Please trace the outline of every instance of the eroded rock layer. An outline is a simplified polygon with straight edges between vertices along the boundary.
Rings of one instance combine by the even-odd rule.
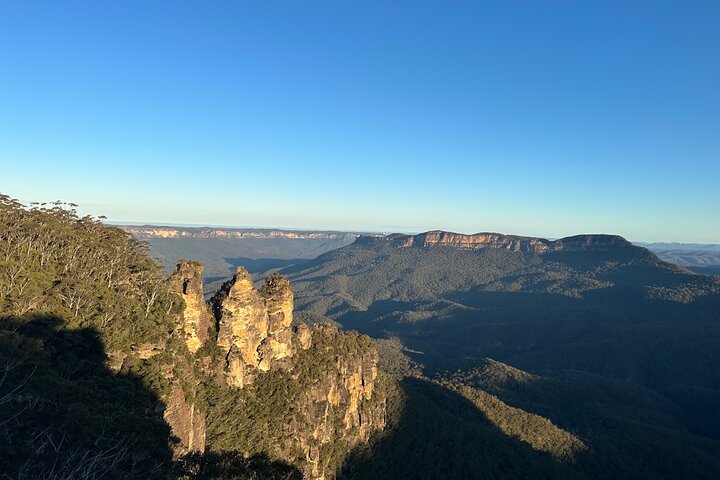
[[[212,301],[218,327],[218,346],[225,357],[226,363],[224,368],[225,378],[228,385],[241,388],[254,381],[259,371],[267,371],[274,367],[290,369],[292,364],[283,360],[293,357],[297,348],[308,349],[311,343],[309,332],[306,327],[295,333],[292,326],[293,292],[287,279],[279,276],[269,276],[260,290],[256,289],[248,272],[242,267],[238,267],[233,279],[226,283]]]
[[[377,394],[378,374],[378,354],[369,337],[352,332],[341,334],[334,325],[293,325],[294,293],[288,279],[275,275],[268,277],[260,288],[255,288],[251,277],[242,266],[211,300],[212,311],[205,303],[201,278],[202,266],[196,262],[182,261],[169,281],[185,303],[173,337],[182,340],[193,354],[184,360],[176,358],[164,371],[171,389],[163,399],[166,405],[164,417],[172,432],[171,444],[176,457],[189,452],[203,452],[206,448],[243,452],[243,454],[266,453],[297,466],[306,478],[321,479],[334,476],[347,452],[358,444],[368,441],[371,434],[385,427],[385,397]],[[138,346],[136,355],[141,357],[160,354],[151,346]],[[211,401],[197,402],[207,393],[202,385],[213,385],[216,396]],[[107,362],[122,363],[122,359],[111,359]]]
[[[430,231],[416,235],[393,234],[383,237],[370,236],[357,238],[356,242],[365,244],[386,243],[403,248],[413,247],[417,248],[441,246],[473,250],[488,248],[492,248],[532,254],[542,254],[552,252],[564,252],[605,251],[613,249],[633,247],[631,243],[619,236],[594,234],[590,235],[578,235],[564,238],[553,241],[541,238],[506,235],[495,233],[480,233],[468,235],[442,231]]]
[[[172,434],[170,441],[170,445],[176,456],[191,452],[204,452],[206,444],[206,422],[204,412],[200,411],[195,404],[186,400],[184,390],[177,384],[172,390],[166,400],[166,407],[163,415],[166,422],[171,426]]]
[[[177,265],[177,269],[170,278],[170,283],[173,290],[181,296],[185,304],[180,320],[186,345],[190,352],[195,353],[208,338],[208,334],[213,322],[212,317],[204,298],[202,275],[203,266],[198,262],[184,260]]]

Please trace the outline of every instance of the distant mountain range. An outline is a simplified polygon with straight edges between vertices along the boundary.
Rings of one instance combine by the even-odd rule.
[[[640,245],[644,246],[657,254],[663,260],[683,266],[696,273],[705,274],[720,275],[720,244],[696,244],[674,243],[641,243]]]
[[[368,233],[351,232],[302,230],[262,229],[204,227],[178,227],[146,225],[142,226],[119,226],[124,230],[132,234],[139,239],[164,238],[239,238],[246,239],[250,238],[261,239],[286,238],[291,239],[332,239],[355,238]]]
[[[160,261],[168,272],[172,271],[179,260],[185,258],[199,258],[205,265],[205,279],[211,283],[232,274],[237,265],[245,266],[251,273],[259,273],[274,268],[314,258],[319,255],[351,243],[360,236],[379,237],[384,235],[376,232],[354,232],[216,227],[187,227],[144,225],[123,225],[119,227],[151,245],[151,254]],[[637,243],[654,252],[663,260],[683,266],[696,273],[720,275],[720,244],[644,243]],[[451,244],[460,238],[469,243],[465,245],[455,245],[464,248],[474,248],[493,238],[501,237],[523,249],[533,240],[539,249],[555,243],[544,239],[496,234],[463,235],[445,232],[428,232],[417,238],[422,242],[437,242]],[[398,238],[405,237],[401,233]]]
[[[350,245],[325,253],[312,261],[280,269],[293,283],[299,316],[310,322],[328,319],[378,338],[398,339],[403,351],[431,379],[444,378],[465,397],[482,404],[487,416],[500,415],[483,395],[490,394],[512,406],[536,413],[576,435],[593,451],[591,464],[577,467],[591,478],[611,474],[620,478],[656,478],[666,476],[670,457],[675,478],[703,477],[715,468],[713,459],[720,449],[720,277],[699,275],[665,261],[647,249],[612,235],[584,235],[552,240],[494,234],[462,235],[439,231],[413,235],[359,238]],[[451,436],[440,442],[430,440],[440,427],[419,428],[421,421],[455,424],[461,438],[471,438],[472,415],[449,418],[448,409],[463,412],[462,402],[448,397],[430,384],[411,382],[405,386],[409,396],[424,407],[418,418],[398,427],[398,434],[380,444],[368,458],[358,460],[362,472],[371,471],[383,479],[382,473],[399,467],[392,461],[415,439],[427,435],[430,443],[453,444],[472,456],[461,439]],[[453,451],[427,451],[414,460],[418,462],[453,455]],[[563,435],[543,431],[558,446]],[[398,476],[414,476],[414,469],[394,470]],[[558,470],[553,475],[574,477]]]
[[[580,324],[612,331],[618,322],[683,318],[682,329],[689,325],[685,317],[692,310],[695,320],[715,315],[712,310],[720,292],[720,278],[694,274],[679,266],[663,261],[646,248],[636,246],[618,236],[600,235],[575,236],[553,241],[495,234],[467,235],[429,232],[418,235],[392,235],[384,237],[360,237],[352,244],[326,253],[311,261],[281,269],[293,282],[298,293],[298,304],[305,314],[331,318],[346,326],[379,335],[385,332],[405,335],[411,347],[445,359],[474,358],[478,351],[496,358],[522,357],[543,347],[545,330],[537,331],[536,321],[556,323],[551,348],[557,349],[557,340],[565,335],[575,343],[593,332],[586,330],[578,337]],[[498,337],[488,331],[505,322],[523,331],[522,336]],[[599,315],[605,319],[600,325],[594,321]],[[578,365],[591,359],[577,358]],[[637,378],[640,372],[624,372]]]
[[[272,229],[241,229],[206,227],[186,227],[146,226],[119,226],[124,230],[132,234],[135,238],[148,242],[151,248],[150,254],[160,262],[168,273],[172,272],[179,260],[192,258],[201,261],[205,266],[203,276],[208,286],[208,292],[216,289],[225,279],[233,274],[237,266],[244,266],[250,273],[257,274],[272,269],[303,262],[314,258],[321,254],[352,243],[361,233],[329,231],[303,231]]]

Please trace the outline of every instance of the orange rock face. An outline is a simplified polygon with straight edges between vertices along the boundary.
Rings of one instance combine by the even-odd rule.
[[[195,404],[187,402],[182,388],[179,386],[174,387],[166,401],[166,407],[164,413],[164,419],[171,427],[172,433],[171,446],[176,457],[192,451],[201,452],[205,452],[206,432],[206,426],[205,415],[201,412],[197,411]]]
[[[185,342],[190,352],[195,353],[207,339],[209,330],[213,324],[212,316],[205,302],[202,281],[203,265],[197,262],[183,260],[179,263],[176,270],[170,278],[171,288],[183,298],[185,305],[181,320]]]
[[[490,248],[499,249],[530,254],[541,254],[564,251],[580,252],[587,251],[604,251],[631,246],[630,242],[619,236],[598,234],[567,237],[553,241],[541,238],[506,235],[495,233],[480,233],[468,235],[442,231],[430,231],[416,235],[395,234],[383,237],[361,237],[358,242],[372,243],[377,242],[385,242],[400,248],[411,248],[450,247],[469,250],[476,250]]]
[[[299,328],[297,335],[292,329],[293,311],[293,292],[287,279],[279,276],[270,276],[262,288],[256,289],[248,272],[239,266],[233,278],[213,300],[219,330],[217,343],[226,358],[225,375],[227,384],[240,388],[253,381],[259,371],[268,371],[284,359],[293,357],[297,348],[306,349],[311,345],[310,331],[306,328]]]

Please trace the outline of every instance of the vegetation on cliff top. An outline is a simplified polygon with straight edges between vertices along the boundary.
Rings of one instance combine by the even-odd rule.
[[[319,470],[331,475],[338,470],[346,456],[361,440],[360,427],[344,428],[346,408],[339,408],[328,400],[334,395],[342,396],[342,384],[351,372],[344,373],[338,364],[358,366],[374,351],[374,345],[369,337],[352,332],[339,335],[335,327],[328,325],[320,325],[313,328],[312,346],[307,350],[301,351],[293,359],[292,371],[274,370],[263,373],[261,379],[241,389],[222,388],[214,381],[206,387],[208,408],[208,442],[218,451],[238,451],[247,456],[265,453],[277,458],[284,458],[296,465],[307,465],[308,449],[314,453],[313,462],[321,462]],[[359,413],[364,423],[384,421],[384,408],[379,409],[377,404],[364,403],[357,399],[360,409]],[[384,398],[386,386],[382,379],[375,382],[375,395]],[[347,408],[348,398],[337,398]]]
[[[0,314],[20,319],[29,314],[50,314],[62,319],[58,327],[66,329],[95,328],[108,350],[128,350],[131,346],[145,342],[164,342],[172,329],[172,318],[180,309],[179,299],[171,293],[160,267],[147,256],[147,246],[120,229],[103,225],[100,220],[88,216],[79,217],[71,204],[56,202],[49,205],[34,205],[29,208],[4,195],[0,195]]]
[[[71,205],[60,203],[27,207],[6,196],[0,196],[0,463],[4,477],[20,479],[33,478],[80,479],[111,478],[290,479],[303,477],[297,467],[276,459],[284,457],[305,468],[308,456],[299,443],[302,438],[312,443],[314,461],[322,461],[322,471],[333,473],[359,438],[356,431],[344,428],[341,409],[331,412],[328,436],[316,441],[312,436],[318,415],[312,392],[343,380],[339,364],[358,361],[375,351],[369,337],[318,330],[314,346],[294,360],[292,373],[284,370],[270,371],[244,391],[221,387],[212,372],[222,359],[212,344],[213,336],[194,356],[188,351],[176,325],[183,302],[166,281],[159,266],[147,256],[147,246],[121,230],[103,225],[99,219],[78,216]],[[175,461],[169,444],[170,430],[163,418],[169,387],[181,385],[187,400],[209,416],[211,431],[206,454],[192,454]],[[374,414],[360,405],[361,414],[367,419]]]
[[[190,471],[192,478],[300,478],[297,468],[263,457],[245,459],[234,451],[223,455],[191,455],[175,465],[169,443],[171,431],[163,418],[169,376],[190,380],[194,364],[180,336],[173,335],[175,320],[182,306],[182,299],[172,292],[158,265],[147,256],[147,246],[121,230],[103,225],[99,219],[78,216],[70,204],[56,203],[26,207],[8,196],[0,196],[0,468],[3,478],[24,479],[107,479],[186,478]],[[108,370],[109,355],[120,354],[121,371]]]
[[[163,421],[158,393],[147,386],[160,378],[156,362],[138,362],[129,366],[117,376],[105,367],[107,350],[130,351],[143,345],[165,343],[172,326],[172,316],[180,306],[162,279],[159,267],[146,256],[146,247],[120,230],[104,226],[97,219],[77,216],[71,205],[57,203],[28,208],[5,196],[0,196],[0,394],[0,463],[7,478],[144,478],[169,474],[172,455],[167,444],[169,429]]]

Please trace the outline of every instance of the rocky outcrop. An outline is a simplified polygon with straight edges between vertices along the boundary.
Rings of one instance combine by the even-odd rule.
[[[252,279],[244,268],[239,267],[232,280],[224,285],[219,293],[212,298],[213,307],[218,327],[218,335],[217,344],[226,359],[225,371],[227,383],[232,386],[242,387],[247,383],[251,383],[256,369],[260,362],[259,346],[268,336],[268,326],[269,320],[265,302],[253,285]]]
[[[260,362],[258,366],[260,370],[266,371],[270,369],[272,362],[294,356],[294,347],[292,326],[293,314],[293,293],[288,278],[275,275],[267,278],[265,283],[260,290],[260,295],[264,299],[268,316],[268,336],[263,341],[259,349],[260,353]]]
[[[378,354],[369,337],[355,333],[340,333],[334,325],[293,325],[294,295],[288,279],[275,275],[268,277],[260,288],[255,288],[251,277],[242,266],[211,300],[213,319],[207,317],[210,311],[204,302],[201,278],[202,266],[195,262],[182,261],[170,280],[174,289],[186,302],[177,326],[189,350],[196,355],[177,357],[161,369],[169,385],[168,394],[163,396],[165,420],[171,428],[171,446],[176,457],[191,452],[204,452],[208,434],[224,447],[251,454],[257,449],[258,436],[273,439],[261,450],[302,468],[305,478],[322,479],[334,476],[344,455],[357,445],[367,441],[372,433],[385,428],[385,397],[378,394]],[[219,396],[230,406],[220,416],[201,410],[198,405],[207,405],[213,402],[198,402],[197,398],[205,394],[203,385],[214,383],[221,392]],[[155,356],[160,349],[151,344],[142,344],[133,353],[141,358]],[[211,338],[216,338],[216,348],[198,349]],[[122,364],[123,358],[113,358],[107,361]],[[234,424],[240,428],[228,430],[225,424]],[[235,407],[253,405],[250,409]]]
[[[202,280],[203,265],[198,262],[183,260],[177,265],[177,269],[170,278],[171,288],[183,298],[185,307],[179,320],[180,325],[187,348],[195,354],[208,337],[209,331],[213,324],[212,316],[205,301]]]
[[[205,452],[207,430],[204,412],[198,410],[194,401],[190,403],[186,400],[184,390],[177,384],[172,390],[165,402],[164,420],[171,426],[171,435],[170,444],[175,457],[191,452]]]
[[[340,333],[334,325],[325,324],[312,327],[313,345],[304,358],[309,363],[301,364],[294,376],[300,379],[307,376],[313,379],[303,395],[299,396],[295,410],[302,412],[298,418],[287,419],[293,426],[297,445],[305,452],[304,477],[316,479],[333,478],[338,465],[333,453],[341,444],[346,451],[368,440],[371,434],[385,428],[386,416],[385,397],[377,394],[378,372],[378,354],[369,337],[352,332]]]
[[[165,407],[163,416],[171,430],[170,446],[175,457],[192,452],[205,452],[206,430],[205,412],[200,409],[195,400],[188,400],[188,392],[191,398],[196,396],[199,379],[193,364],[197,360],[192,356],[175,356],[173,360],[163,365],[165,379],[169,384],[169,393],[163,396]],[[192,354],[196,354],[208,339],[214,325],[213,317],[205,301],[202,279],[203,266],[199,262],[183,260],[178,263],[175,273],[170,276],[169,281],[172,291],[182,298],[184,306],[176,321],[175,332]],[[136,354],[142,359],[157,354],[158,349],[152,345],[138,345]]]
[[[213,297],[212,302],[218,328],[218,337],[217,344],[225,358],[224,374],[226,383],[235,387],[242,387],[253,382],[259,372],[267,371],[274,367],[283,368],[291,368],[291,363],[282,360],[293,357],[297,346],[302,349],[308,349],[312,342],[306,326],[297,333],[292,329],[293,292],[287,279],[279,276],[269,276],[259,291],[254,287],[251,276],[243,267],[238,267],[233,279],[224,285],[219,293]]]
[[[306,350],[311,347],[312,343],[312,336],[310,328],[305,324],[301,324],[297,326],[295,332],[298,345],[301,350]]]
[[[506,235],[495,233],[480,233],[468,235],[442,231],[431,231],[415,235],[394,234],[383,237],[368,236],[358,238],[355,243],[368,245],[387,244],[401,248],[425,248],[438,246],[472,250],[491,248],[531,254],[543,254],[553,252],[601,252],[616,249],[638,248],[620,236],[612,235],[580,235],[568,237],[553,241],[541,238]]]
[[[593,234],[591,235],[579,235],[563,238],[552,242],[552,251],[571,252],[604,252],[618,250],[634,249],[639,251],[645,249],[635,246],[624,238],[616,235]]]

